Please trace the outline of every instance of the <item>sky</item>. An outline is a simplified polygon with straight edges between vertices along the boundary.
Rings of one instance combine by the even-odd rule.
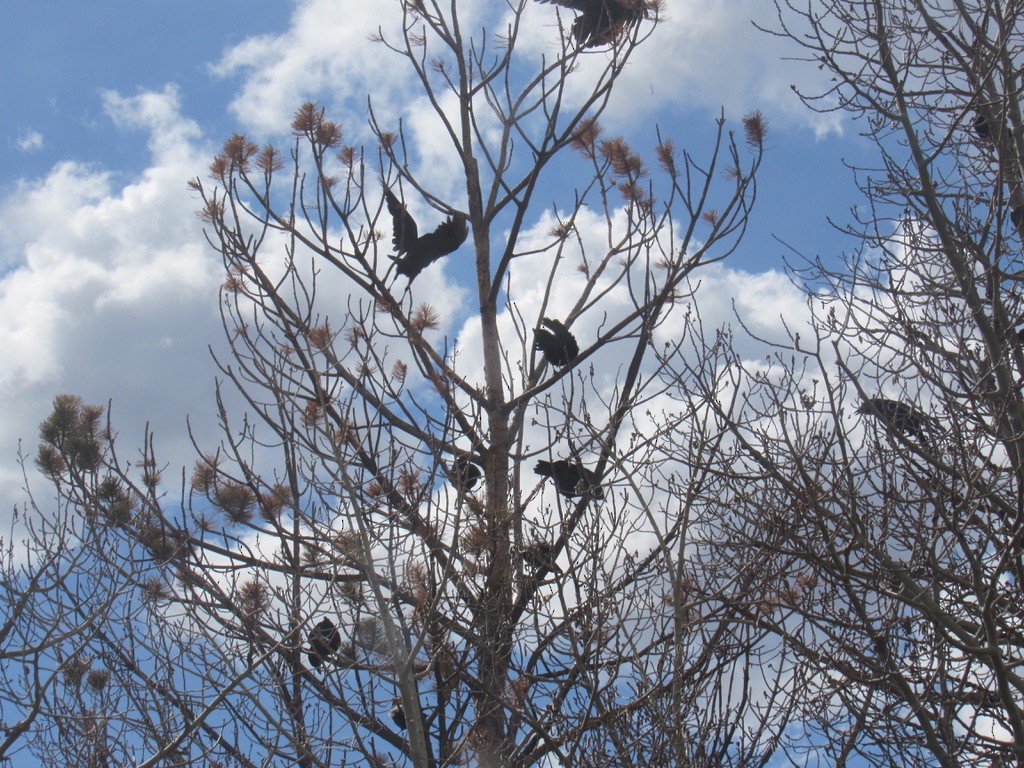
[[[217,305],[222,265],[204,238],[188,179],[205,176],[209,161],[227,137],[239,131],[260,142],[286,140],[295,108],[309,98],[323,103],[354,141],[370,137],[365,122],[367,92],[389,119],[410,118],[410,84],[394,74],[396,56],[368,39],[378,29],[396,29],[385,0],[200,0],[70,3],[40,0],[34,3],[6,3],[0,32],[1,110],[0,115],[0,454],[0,522],[29,499],[17,456],[35,452],[39,424],[57,393],[78,393],[89,403],[110,404],[124,451],[140,445],[148,428],[171,468],[189,467],[194,458],[189,429],[200,444],[216,441],[213,351],[225,352]],[[801,296],[778,274],[793,251],[832,259],[857,246],[828,223],[846,221],[859,197],[846,164],[867,164],[872,148],[836,114],[815,114],[800,104],[791,87],[820,89],[819,71],[783,40],[756,30],[751,19],[770,25],[765,0],[667,0],[667,16],[647,46],[636,53],[602,122],[607,134],[622,134],[653,162],[655,127],[697,154],[710,147],[715,120],[722,111],[734,126],[754,108],[765,114],[770,130],[756,206],[742,246],[709,282],[712,299],[754,314],[767,331],[801,308]],[[557,39],[555,8],[531,3],[526,48],[541,53]],[[29,461],[27,477],[37,505],[51,507],[52,493]],[[454,265],[445,265],[445,279],[472,284]]]

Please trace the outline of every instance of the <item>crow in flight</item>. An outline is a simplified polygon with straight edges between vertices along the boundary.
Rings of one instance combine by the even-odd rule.
[[[579,347],[575,338],[565,325],[559,321],[543,317],[542,324],[550,330],[539,328],[534,329],[535,340],[534,345],[535,350],[541,351],[548,362],[555,366],[561,367],[570,363],[579,355]]]
[[[857,413],[875,416],[886,426],[897,432],[910,434],[920,440],[925,439],[925,429],[931,425],[931,419],[913,407],[901,402],[884,398],[869,398],[864,401],[858,409]]]
[[[554,554],[554,545],[547,541],[537,540],[525,548],[523,552],[523,556],[525,563],[535,570],[539,570],[543,568],[553,573],[557,576],[561,576],[563,571],[555,560]]]
[[[449,476],[454,485],[463,492],[470,490],[476,486],[482,476],[482,468],[467,456],[458,456],[449,470]]]
[[[647,18],[650,7],[648,0],[537,0],[542,3],[552,3],[578,12],[571,29],[572,36],[576,43],[584,48],[599,46],[614,42],[623,32],[639,23],[642,19]]]
[[[339,649],[341,642],[340,634],[331,618],[323,618],[311,631],[309,637],[310,649],[307,655],[310,665],[316,669],[320,668],[324,660]]]
[[[457,250],[468,238],[468,228],[466,218],[458,214],[450,216],[432,232],[419,236],[416,222],[408,212],[406,208],[389,189],[384,189],[388,209],[392,216],[394,229],[393,243],[399,255],[390,257],[397,262],[397,273],[408,277],[410,282],[424,269],[438,259]]]
[[[552,478],[555,483],[557,491],[570,498],[582,496],[588,489],[595,499],[603,499],[603,490],[600,486],[600,481],[594,472],[578,464],[573,463],[565,459],[561,459],[553,462],[539,460],[535,467],[535,474]]]

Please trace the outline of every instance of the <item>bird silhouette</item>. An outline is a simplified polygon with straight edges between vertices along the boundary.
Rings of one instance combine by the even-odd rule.
[[[1002,134],[1008,136],[1011,130],[1009,123],[1004,120],[1001,124],[998,120],[994,122],[989,120],[986,115],[978,111],[972,123],[977,138],[983,142],[990,143],[997,141],[1000,138],[999,131],[1006,131]]]
[[[395,697],[393,706],[389,709],[389,714],[398,728],[403,730],[407,728],[407,723],[404,711],[401,704],[401,698]]]
[[[572,362],[579,355],[579,347],[575,338],[565,325],[559,321],[543,317],[541,323],[549,329],[534,328],[534,346],[535,350],[541,351],[548,362],[554,366],[564,366]]]
[[[647,18],[650,6],[647,0],[537,0],[542,3],[558,5],[578,12],[571,29],[572,36],[576,43],[584,48],[599,46],[614,42],[623,32],[639,23],[642,19]]]
[[[553,479],[558,492],[570,498],[581,496],[588,491],[597,499],[603,499],[603,490],[600,486],[600,478],[593,472],[577,463],[573,463],[566,459],[561,459],[553,462],[545,461],[538,461],[534,470],[536,474]]]
[[[309,637],[310,649],[307,655],[310,665],[316,669],[320,668],[324,660],[339,649],[341,642],[340,634],[332,620],[325,617],[311,630]]]
[[[542,540],[537,540],[528,545],[523,551],[523,558],[525,563],[535,570],[545,569],[553,573],[557,576],[563,575],[563,571],[555,560],[554,545],[550,542]]]
[[[388,209],[392,216],[394,229],[393,243],[399,255],[390,257],[397,263],[397,273],[408,277],[410,282],[424,269],[438,259],[457,250],[468,238],[468,229],[466,217],[456,214],[450,216],[432,232],[419,236],[416,222],[408,212],[406,208],[390,190],[385,188],[385,195]]]
[[[1024,206],[1020,206],[1012,209],[1010,213],[1010,219],[1013,226],[1019,230],[1024,231],[1024,210]]]
[[[455,486],[460,490],[464,492],[470,490],[476,486],[483,474],[482,469],[479,465],[472,461],[469,456],[462,455],[456,458],[449,470],[449,477]]]
[[[859,414],[872,415],[878,419],[887,427],[897,432],[911,435],[920,440],[925,439],[925,429],[931,426],[932,420],[927,416],[908,404],[885,398],[870,398],[865,400],[857,410]]]
[[[985,115],[978,111],[973,121],[973,127],[976,134],[980,139],[987,141],[992,138],[992,134],[991,127],[988,120]]]

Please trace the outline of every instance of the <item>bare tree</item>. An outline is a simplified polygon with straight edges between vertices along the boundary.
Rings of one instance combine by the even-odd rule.
[[[712,411],[717,428],[728,432],[722,451],[703,462],[709,474],[707,509],[726,499],[730,509],[715,555],[759,576],[743,589],[723,594],[754,627],[768,629],[815,671],[804,680],[803,732],[786,749],[827,765],[1024,765],[1024,570],[1024,482],[1021,320],[1021,240],[1024,133],[1021,112],[1022,19],[1020,2],[926,2],[922,0],[872,0],[865,2],[778,3],[780,31],[806,50],[808,59],[832,72],[833,90],[805,97],[811,108],[846,110],[877,147],[878,167],[854,169],[865,201],[846,230],[862,243],[847,263],[808,261],[795,272],[808,294],[808,319],[788,318],[788,336],[764,341],[774,349],[768,363],[746,359],[726,335],[697,349],[680,349],[671,366],[680,376],[676,396]]]
[[[0,760],[10,760],[23,753],[52,712],[53,695],[73,679],[72,688],[98,684],[101,666],[93,670],[88,648],[131,584],[116,567],[95,558],[96,547],[102,547],[102,535],[94,531],[86,518],[89,510],[76,505],[68,495],[59,492],[56,507],[44,514],[31,495],[21,509],[15,510],[10,534],[0,540],[0,699],[3,727],[0,737]],[[66,396],[56,399],[53,414],[41,425],[41,435],[48,443],[62,445],[66,456],[72,456],[79,481],[98,467],[99,456],[89,448],[93,436],[101,432],[103,408],[85,408],[77,398]],[[41,466],[56,477],[69,469],[56,451],[45,451],[39,456]]]
[[[650,36],[661,8],[655,2],[635,2],[607,28],[571,33],[566,13],[562,47],[537,63],[517,53],[526,1],[511,5],[499,38],[463,28],[456,3],[404,2],[401,39],[379,38],[416,75],[443,141],[452,179],[431,176],[401,124],[387,125],[370,99],[375,150],[346,145],[341,127],[312,102],[297,110],[288,151],[232,136],[210,166],[212,182],[194,180],[212,245],[225,264],[222,314],[230,352],[218,359],[227,387],[218,393],[224,440],[207,446],[179,495],[171,491],[149,435],[134,462],[119,458],[112,432],[90,434],[91,469],[58,441],[45,439],[40,458],[63,498],[110,542],[89,551],[133,582],[119,620],[90,641],[109,671],[94,722],[68,730],[75,697],[58,701],[37,748],[54,759],[75,736],[108,763],[263,765],[403,764],[762,765],[777,745],[795,705],[791,651],[708,584],[739,588],[733,569],[690,564],[692,542],[709,538],[694,517],[715,474],[678,458],[675,445],[718,452],[723,435],[707,412],[662,421],[659,403],[672,386],[660,344],[698,334],[691,277],[730,254],[743,234],[764,146],[765,122],[757,112],[745,117],[739,142],[721,118],[715,144],[700,157],[657,137],[655,172],[622,137],[603,138],[598,121],[633,50]],[[460,299],[420,292],[463,267],[475,278]],[[585,181],[565,186],[566,169]],[[441,330],[463,325],[459,339]]]

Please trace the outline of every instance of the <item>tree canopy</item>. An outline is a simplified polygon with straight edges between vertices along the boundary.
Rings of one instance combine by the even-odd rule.
[[[48,765],[762,766],[778,760],[808,765],[1024,765],[1024,481],[1019,212],[1024,210],[1024,122],[1020,111],[1021,5],[1011,0],[778,3],[778,34],[835,77],[830,93],[801,94],[810,109],[841,109],[876,147],[877,167],[853,169],[866,202],[841,229],[859,244],[844,261],[793,254],[790,275],[806,296],[806,314],[783,318],[781,335],[761,339],[741,319],[719,328],[702,321],[700,279],[740,246],[770,143],[765,115],[720,116],[711,146],[685,146],[659,129],[638,141],[604,135],[600,117],[635,48],[655,43],[661,3],[560,3],[561,46],[535,58],[522,52],[524,2],[512,4],[507,29],[464,28],[457,4],[404,0],[402,37],[378,41],[417,76],[444,150],[426,159],[367,94],[374,143],[359,147],[317,102],[297,106],[288,148],[233,135],[191,187],[224,276],[220,307],[226,342],[217,355],[220,443],[199,445],[191,474],[165,466],[151,434],[125,455],[112,410],[61,394],[40,430],[36,467],[53,482],[55,505],[31,504],[27,554],[8,549],[4,564],[3,758],[28,750]]]

